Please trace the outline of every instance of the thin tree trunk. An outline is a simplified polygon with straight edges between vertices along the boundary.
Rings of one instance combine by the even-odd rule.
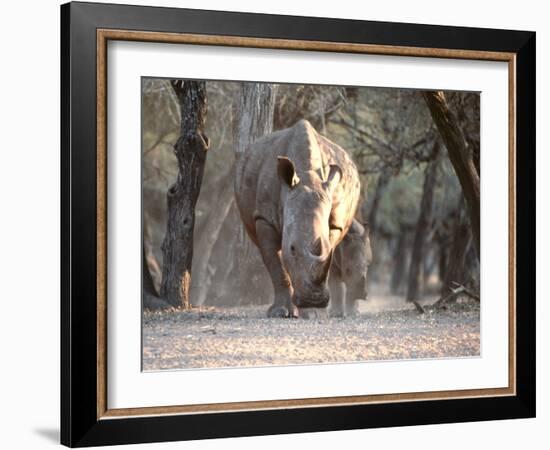
[[[433,272],[436,265],[437,259],[432,247],[428,247],[424,253],[423,257],[424,257],[423,263],[422,274],[422,287],[425,292],[430,283],[430,278]],[[430,237],[426,241],[431,241]]]
[[[378,233],[379,229],[377,220],[381,202],[388,185],[391,178],[391,171],[386,168],[385,167],[380,174],[377,181],[371,206],[367,216],[367,222],[371,238],[371,242],[373,246],[373,251],[374,255],[381,255],[384,244],[386,243],[384,238]],[[379,276],[380,262],[381,264],[380,258],[374,258],[369,270],[369,283],[373,280],[378,280]]]
[[[143,260],[142,264],[143,290],[148,293],[158,298],[158,294],[155,287],[150,271],[147,261],[145,249],[145,246],[143,246],[142,259]]]
[[[444,94],[442,91],[425,91],[423,94],[434,121],[446,147],[452,164],[459,180],[468,205],[471,228],[478,257],[480,256],[480,178],[473,159],[472,152],[459,125],[456,117],[449,107]]]
[[[407,302],[413,302],[417,300],[422,266],[424,259],[426,240],[430,225],[433,219],[433,197],[439,163],[439,150],[440,142],[436,140],[433,151],[434,159],[427,165],[420,208],[420,212],[416,228],[412,251],[409,273],[409,277],[407,293]]]
[[[442,286],[441,295],[443,296],[448,294],[448,288],[451,287],[453,282],[464,285],[467,277],[466,268],[466,258],[472,239],[472,234],[467,222],[459,213],[453,232],[453,238],[447,267],[445,271],[445,278]]]
[[[277,86],[269,83],[242,83],[241,93],[237,106],[236,117],[238,117],[235,130],[235,137],[236,145],[235,149],[236,157],[239,157],[246,149],[249,145],[258,139],[272,132],[273,128],[273,120],[275,100]]]
[[[409,233],[403,226],[401,228],[395,251],[393,255],[393,260],[395,263],[394,269],[392,273],[390,284],[391,293],[395,295],[400,293],[403,280],[406,271],[407,253],[407,244]]]
[[[163,255],[163,273],[161,289],[161,297],[173,306],[186,308],[190,306],[189,292],[191,281],[191,275],[193,252],[193,234],[195,219],[195,207],[200,191],[209,141],[204,132],[207,109],[206,86],[204,81],[172,81],[172,86],[177,96],[181,110],[181,132],[178,140],[174,147],[174,151],[178,162],[178,174],[176,182],[168,189],[167,196],[168,216],[166,233],[162,247]]]
[[[273,131],[273,121],[275,101],[277,86],[269,83],[243,83],[235,116],[238,117],[235,129],[236,159],[240,157],[253,142]],[[252,244],[248,238],[241,222],[239,220],[238,238],[232,255],[236,262],[232,266],[232,270],[227,279],[228,283],[233,285],[227,287],[230,292],[247,298],[237,303],[255,303],[253,298],[255,291],[250,284],[256,277],[256,271],[263,263],[259,254],[251,248]],[[235,179],[239,175],[235,173]]]
[[[142,259],[142,288],[143,308],[151,310],[165,309],[171,307],[168,303],[161,299],[159,297],[154,284],[147,261],[145,247],[143,244]]]
[[[154,253],[153,248],[153,233],[150,224],[151,219],[148,214],[144,210],[143,217],[143,245],[145,254],[144,257],[147,263],[148,271],[153,283],[154,291],[157,296],[160,289],[162,277],[162,270]]]
[[[381,172],[377,181],[376,188],[374,194],[373,200],[368,215],[368,223],[370,231],[372,235],[376,235],[377,229],[377,218],[380,205],[383,196],[391,178],[391,171],[386,168]]]
[[[226,179],[222,181],[223,186],[216,204],[216,223],[207,223],[211,233],[207,229],[203,234],[206,242],[200,242],[201,253],[200,262],[196,267],[197,272],[200,279],[196,286],[198,291],[197,298],[198,304],[204,304],[209,296],[216,296],[215,291],[219,284],[223,286],[223,293],[218,293],[224,304],[238,305],[238,295],[252,295],[254,291],[250,287],[251,272],[259,265],[264,264],[259,257],[254,258],[254,253],[250,242],[247,238],[238,213],[230,212],[235,209],[234,190],[231,184],[226,189],[226,182],[233,183],[237,175],[232,167]],[[235,157],[239,158],[246,150],[249,145],[263,136],[272,132],[276,86],[270,84],[254,83],[243,83],[235,105],[235,114],[236,120],[234,129],[235,151]],[[223,229],[229,225],[233,230],[230,241],[225,244],[227,258],[222,265],[216,260],[217,269],[213,281],[208,269],[213,257],[213,249]],[[214,297],[206,303],[212,304]]]
[[[439,253],[438,254],[438,275],[441,282],[443,284],[446,277],[446,274],[448,262],[448,241],[444,236],[439,236],[438,241],[437,239]]]
[[[219,235],[223,225],[234,202],[233,180],[235,168],[231,167],[221,180],[216,202],[213,208],[207,218],[203,232],[196,246],[200,251],[197,256],[194,266],[194,276],[192,286],[193,293],[192,298],[195,305],[203,305],[205,301],[208,291],[210,274],[208,268],[214,246]]]
[[[233,297],[234,293],[230,292],[228,280],[236,259],[234,255],[238,239],[238,237],[235,231],[240,222],[240,218],[236,207],[236,203],[232,202],[225,220],[215,241],[208,265],[216,268],[214,272],[207,280],[208,285],[204,304],[213,305],[222,305],[227,306],[228,304],[235,305],[235,301],[228,302],[229,295]]]

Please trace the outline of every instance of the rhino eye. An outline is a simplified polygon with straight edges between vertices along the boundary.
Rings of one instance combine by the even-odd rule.
[[[296,252],[294,245],[291,245],[290,248],[291,253],[294,257]]]

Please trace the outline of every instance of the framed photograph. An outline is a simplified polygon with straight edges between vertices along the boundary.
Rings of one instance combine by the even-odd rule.
[[[535,32],[69,2],[61,7],[61,175],[62,226],[61,233],[61,442],[70,447],[535,417]]]

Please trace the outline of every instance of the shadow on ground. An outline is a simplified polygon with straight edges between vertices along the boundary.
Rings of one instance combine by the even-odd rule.
[[[33,430],[35,433],[43,438],[48,441],[57,444],[61,443],[60,442],[60,433],[59,429],[55,428],[41,428]]]

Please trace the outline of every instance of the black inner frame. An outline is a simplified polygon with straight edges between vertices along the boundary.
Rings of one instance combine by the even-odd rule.
[[[88,3],[70,3],[61,6],[61,355],[61,443],[70,446],[84,446],[306,432],[533,417],[535,413],[535,71],[535,33],[531,32],[333,19]],[[516,377],[517,395],[509,396],[287,409],[104,419],[97,420],[97,312],[96,143],[96,32],[98,28],[320,41],[505,52],[516,53],[516,274]]]

